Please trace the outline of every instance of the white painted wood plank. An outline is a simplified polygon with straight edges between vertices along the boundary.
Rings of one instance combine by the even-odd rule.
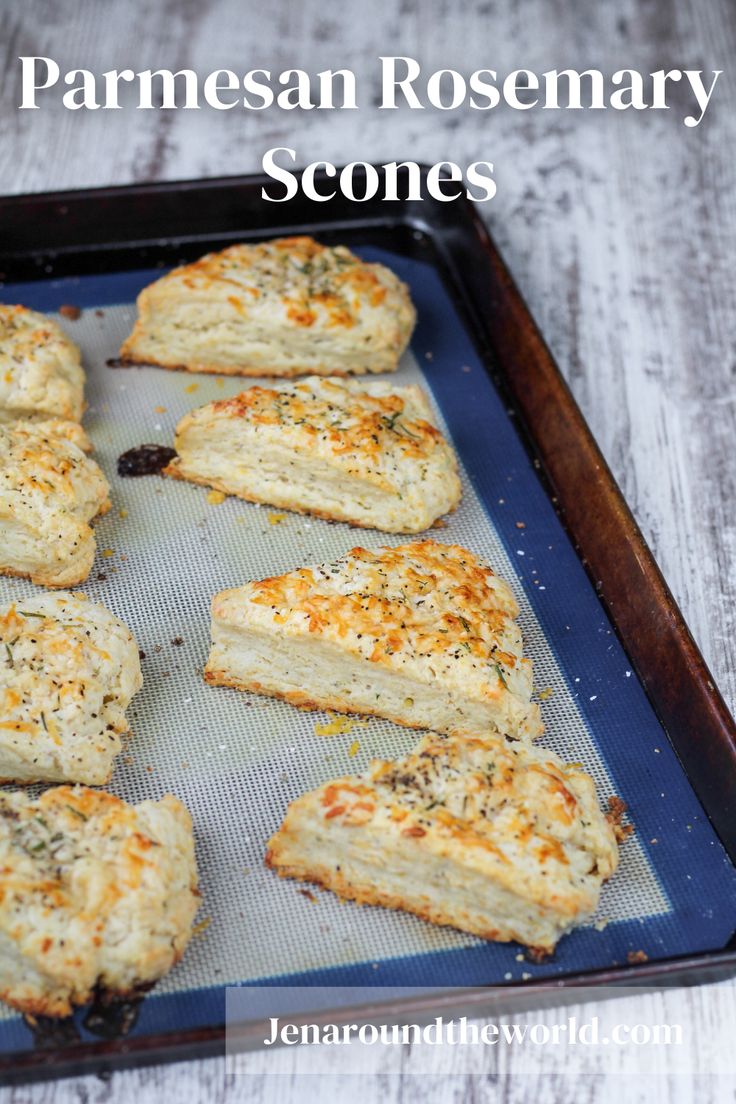
[[[694,131],[681,126],[686,104],[665,114],[514,112],[471,113],[403,112],[388,117],[370,105],[381,54],[409,53],[431,69],[595,67],[725,68],[736,47],[736,13],[730,0],[625,0],[586,6],[563,0],[480,0],[460,6],[441,0],[327,4],[283,0],[245,5],[235,0],[57,4],[30,0],[0,7],[0,193],[257,171],[263,150],[281,144],[296,148],[299,162],[404,159],[494,160],[500,193],[483,211],[732,708],[736,700],[736,320],[732,275],[736,244],[736,186],[733,152],[736,129],[732,77],[727,71],[704,123]],[[53,107],[21,115],[16,111],[18,54],[53,55],[63,68],[78,65],[214,69],[351,67],[358,75],[362,112],[168,112],[72,113]],[[580,1065],[563,1084],[526,1053],[501,1076],[490,1056],[484,1078],[419,1076],[417,1058],[402,1058],[403,1077],[360,1084],[360,1101],[555,1101],[571,1099],[686,1102],[733,1100],[733,1086],[713,1078],[602,1081],[595,1067]],[[223,1063],[216,1060],[41,1086],[5,1093],[16,1104],[69,1101],[276,1101],[320,1099],[355,1086],[291,1082],[289,1052],[253,1057],[253,1076],[226,1083]],[[736,1025],[732,985],[665,995],[669,1020],[700,1024],[705,1054],[710,1023]],[[622,1003],[621,1021],[647,1018],[650,997]],[[274,1079],[263,1072],[278,1065],[285,1075]]]

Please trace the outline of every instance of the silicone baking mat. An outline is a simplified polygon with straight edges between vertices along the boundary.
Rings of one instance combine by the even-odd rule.
[[[84,592],[109,607],[131,627],[143,652],[144,687],[129,709],[133,732],[109,789],[132,802],[173,791],[193,815],[203,898],[198,932],[181,962],[144,1002],[135,1033],[218,1023],[224,1019],[224,986],[241,984],[436,985],[498,984],[625,963],[629,953],[642,952],[652,959],[722,947],[732,933],[736,902],[736,875],[676,759],[516,432],[433,266],[370,248],[362,255],[389,264],[410,286],[420,319],[411,347],[395,377],[397,383],[419,382],[427,389],[461,460],[464,494],[460,508],[433,537],[465,546],[486,558],[514,587],[547,731],[543,742],[594,775],[602,802],[615,793],[627,801],[636,832],[622,848],[620,871],[604,890],[595,921],[562,941],[552,961],[528,963],[517,945],[493,944],[398,913],[342,903],[330,894],[280,879],[263,867],[264,847],[291,799],[331,777],[362,769],[372,757],[401,756],[415,744],[418,735],[375,718],[340,735],[317,735],[327,716],[299,711],[284,703],[205,685],[200,674],[208,651],[210,599],[217,591],[251,579],[330,559],[359,543],[369,547],[406,540],[231,500],[210,505],[206,489],[155,477],[120,479],[115,471],[118,454],[142,442],[172,443],[175,422],[191,407],[238,392],[247,382],[236,379],[107,366],[134,322],[134,297],[161,269],[20,284],[2,289],[2,299],[54,313],[64,303],[83,308],[77,321],[53,314],[81,347],[88,378],[85,424],[112,489],[113,510],[97,523],[98,557]],[[5,1009],[0,1014],[0,1051],[28,1045],[29,1034],[21,1020]],[[0,599],[12,600],[35,589],[23,581],[0,579]]]

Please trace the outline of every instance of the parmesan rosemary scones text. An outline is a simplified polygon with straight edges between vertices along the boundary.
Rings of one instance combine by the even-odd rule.
[[[109,509],[108,485],[99,466],[70,441],[49,433],[39,426],[26,424],[0,426],[0,573],[28,577],[35,583],[51,587],[72,586],[86,579],[91,569],[95,553],[95,537],[89,521]]]
[[[532,691],[531,662],[522,657],[521,633],[515,619],[519,608],[507,584],[470,552],[454,545],[426,541],[373,551],[355,547],[336,563],[301,569],[220,593],[213,601],[212,647],[204,676],[209,682],[279,696],[299,706],[382,716],[408,726],[445,732],[462,725],[473,725],[531,739],[542,733],[539,707],[530,701]]]
[[[22,792],[0,793],[0,865],[4,871],[0,901],[0,997],[23,1013],[63,1017],[98,994],[104,999],[134,997],[174,966],[186,948],[199,900],[191,821],[186,808],[172,795],[132,806],[105,792],[63,786],[51,789],[34,799]]]
[[[175,446],[179,456],[166,468],[167,475],[204,484],[243,498],[390,532],[420,532],[457,505],[461,492],[454,452],[433,423],[431,410],[424,392],[416,386],[398,387],[379,381],[356,382],[315,377],[270,389],[255,386],[232,398],[211,403],[188,414],[178,425]]]
[[[344,247],[326,248],[308,237],[294,237],[253,245],[236,245],[174,270],[145,289],[138,298],[139,319],[120,352],[123,361],[152,363],[162,367],[242,375],[292,376],[308,374],[335,375],[394,370],[410,339],[416,315],[406,287],[387,267],[362,261]]]
[[[500,737],[456,733],[449,736],[427,735],[407,758],[396,763],[376,761],[364,775],[338,779],[293,801],[279,830],[270,841],[266,862],[281,875],[314,882],[356,901],[409,911],[437,924],[449,925],[490,940],[514,940],[550,953],[561,936],[590,917],[597,905],[602,882],[614,873],[619,859],[614,831],[598,807],[592,779],[575,767],[563,764],[553,753]]]
[[[108,780],[115,757],[121,748],[120,736],[129,731],[124,711],[142,683],[138,649],[130,630],[104,608],[79,596],[60,593],[25,599],[0,610],[0,690],[4,693],[2,721],[0,725],[0,781],[30,782],[73,781],[99,786]]]

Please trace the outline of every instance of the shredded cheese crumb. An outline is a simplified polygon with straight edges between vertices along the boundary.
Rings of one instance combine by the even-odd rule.
[[[284,513],[268,513],[268,521],[270,525],[278,525],[288,516]]]
[[[349,734],[356,727],[365,727],[368,722],[355,719],[347,716],[343,716],[329,712],[330,722],[315,725],[315,735],[325,736]]]
[[[208,928],[211,923],[211,917],[207,917],[192,927],[192,936],[197,936],[201,934]]]
[[[222,491],[212,490],[207,493],[207,502],[212,505],[217,505],[221,504],[225,501],[226,495]]]
[[[185,387],[185,393],[193,393],[197,391],[199,387],[199,383],[192,383]]]

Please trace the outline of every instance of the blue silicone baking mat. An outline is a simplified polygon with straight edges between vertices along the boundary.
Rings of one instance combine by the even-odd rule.
[[[109,788],[132,802],[172,791],[187,804],[193,815],[203,898],[198,931],[182,961],[144,1000],[135,1034],[222,1023],[227,984],[461,986],[510,983],[625,963],[629,952],[643,952],[650,960],[723,947],[733,932],[736,903],[736,874],[697,800],[538,478],[537,473],[434,267],[373,248],[361,254],[390,265],[409,285],[418,310],[418,330],[394,380],[425,385],[461,460],[464,500],[435,538],[469,547],[511,582],[521,606],[520,619],[546,726],[544,742],[594,775],[602,803],[615,793],[627,802],[636,833],[622,848],[621,868],[605,890],[594,922],[562,940],[552,961],[530,964],[516,944],[493,944],[398,913],[342,903],[330,894],[280,879],[263,867],[265,844],[292,798],[332,777],[363,768],[372,757],[402,755],[415,743],[418,735],[376,718],[335,736],[318,735],[326,715],[298,711],[285,703],[206,686],[200,676],[209,643],[209,605],[213,593],[243,581],[334,558],[357,543],[372,547],[405,539],[283,513],[230,498],[218,506],[208,502],[206,489],[155,477],[123,480],[115,473],[118,454],[142,442],[171,443],[175,424],[191,407],[236,393],[248,384],[238,379],[107,366],[132,326],[136,293],[162,269],[15,284],[0,290],[1,299],[54,313],[63,303],[82,307],[80,319],[57,318],[81,348],[88,377],[85,423],[112,489],[113,510],[97,523],[98,559],[84,591],[130,624],[144,653],[144,687],[129,711],[134,731]],[[21,1019],[5,1009],[0,1014],[0,1053],[29,1046],[31,1036]],[[3,578],[1,601],[34,592],[29,583]]]

